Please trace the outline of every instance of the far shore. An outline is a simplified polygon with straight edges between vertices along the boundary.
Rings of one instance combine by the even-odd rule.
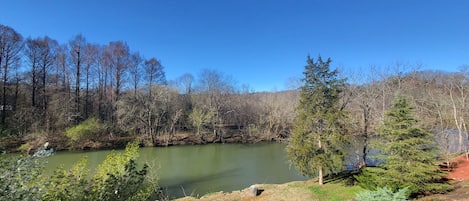
[[[244,135],[239,132],[238,133],[234,132],[229,134],[219,135],[210,134],[198,135],[191,133],[182,133],[171,134],[173,135],[167,134],[158,135],[155,140],[145,139],[140,136],[115,136],[113,137],[109,136],[101,137],[97,139],[92,139],[81,142],[79,146],[71,147],[66,138],[57,138],[47,139],[50,148],[52,148],[57,151],[68,150],[84,150],[82,151],[95,150],[121,149],[125,148],[126,144],[134,140],[139,139],[142,147],[159,147],[170,146],[193,145],[199,145],[217,143],[228,143],[251,144],[262,142],[281,142],[286,140],[286,139],[271,135]],[[44,143],[37,143],[31,146],[30,150],[21,150],[20,147],[27,142],[21,139],[12,139],[8,140],[4,140],[0,143],[0,147],[4,153],[8,153],[23,152],[31,154]]]

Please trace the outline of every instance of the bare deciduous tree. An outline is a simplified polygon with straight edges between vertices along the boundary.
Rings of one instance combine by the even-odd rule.
[[[81,100],[80,96],[81,80],[81,74],[82,58],[84,54],[84,49],[86,45],[86,41],[84,37],[80,34],[74,37],[69,43],[70,49],[70,57],[75,69],[75,103],[75,110],[73,116],[74,122],[78,123],[82,117],[81,110]]]
[[[139,86],[143,73],[141,69],[142,60],[143,60],[142,56],[138,52],[134,52],[136,53],[131,54],[130,59],[130,71],[129,69],[131,79],[133,86],[134,96],[137,96],[137,90]]]
[[[4,25],[0,25],[0,63],[1,73],[3,73],[2,78],[2,104],[5,108],[7,104],[7,91],[10,73],[10,68],[11,68],[19,62],[20,58],[20,52],[23,46],[23,37],[12,28]],[[4,107],[2,111],[1,122],[3,126],[6,122],[7,112]]]
[[[146,78],[148,83],[149,95],[151,99],[152,94],[151,90],[153,89],[153,84],[166,84],[166,79],[163,67],[159,61],[156,58],[152,57],[144,62],[144,66],[146,74]]]
[[[453,117],[454,123],[458,131],[458,146],[457,150],[460,154],[463,150],[464,142],[464,136],[466,132],[467,134],[465,119],[465,114],[467,91],[466,86],[467,80],[464,75],[460,75],[455,77],[448,83],[447,90],[449,91],[449,95],[451,102]]]

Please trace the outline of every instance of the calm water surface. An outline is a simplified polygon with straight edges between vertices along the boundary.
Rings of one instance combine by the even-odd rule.
[[[306,178],[300,175],[293,167],[289,165],[284,144],[276,143],[262,143],[253,145],[233,144],[219,144],[165,147],[149,148],[141,148],[138,161],[141,165],[145,162],[151,166],[151,175],[158,178],[159,184],[168,193],[173,197],[180,197],[186,195],[191,195],[195,196],[218,191],[230,191],[242,189],[257,183],[282,183],[297,180],[305,180]],[[59,152],[48,158],[47,171],[52,173],[54,169],[62,164],[65,168],[69,168],[83,156],[88,156],[88,167],[92,170],[103,161],[105,157],[110,151],[96,151],[92,152]]]

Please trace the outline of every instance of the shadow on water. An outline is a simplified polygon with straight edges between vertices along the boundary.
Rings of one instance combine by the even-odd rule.
[[[177,177],[170,179],[163,179],[159,182],[162,189],[165,195],[167,195],[171,198],[175,198],[187,196],[197,196],[195,197],[201,196],[196,192],[200,192],[198,188],[200,184],[205,184],[216,183],[217,180],[229,178],[238,176],[237,172],[240,168],[231,168],[233,169],[228,169],[214,174],[197,176],[189,178],[185,177]],[[211,189],[211,192],[220,191],[227,188],[227,186],[213,185],[208,187],[208,189]],[[202,189],[201,189],[203,193],[208,191]],[[178,181],[175,183],[171,182],[173,181]]]

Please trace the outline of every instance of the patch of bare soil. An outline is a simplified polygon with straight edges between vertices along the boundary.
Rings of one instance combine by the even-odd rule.
[[[465,181],[469,180],[469,161],[466,154],[464,154],[452,160],[452,163],[455,164],[455,167],[448,173],[446,177],[453,180],[460,181]]]
[[[455,200],[462,201],[469,201],[469,160],[467,160],[466,154],[464,154],[458,157],[457,157],[451,161],[452,167],[445,177],[451,180],[451,182],[455,189],[449,193],[443,194],[438,194],[425,197],[419,200],[425,201],[429,200],[435,201],[439,200],[444,201],[451,200],[451,201]]]

